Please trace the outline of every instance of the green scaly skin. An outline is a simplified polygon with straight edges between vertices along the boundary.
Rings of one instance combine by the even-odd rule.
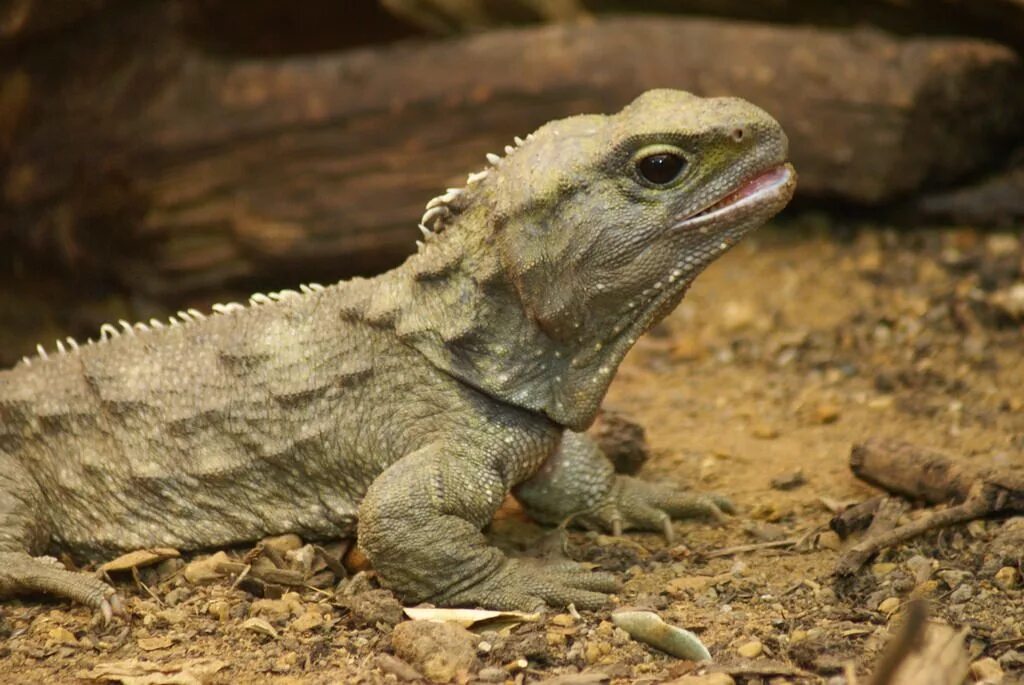
[[[141,547],[210,548],[291,532],[315,540],[354,534],[385,583],[406,601],[533,610],[548,605],[599,606],[616,586],[614,577],[568,564],[536,566],[504,557],[480,532],[510,489],[540,521],[570,518],[590,527],[670,530],[671,517],[718,511],[726,503],[617,475],[598,447],[581,433],[591,423],[619,363],[638,336],[673,309],[698,273],[744,235],[784,208],[795,186],[781,127],[763,111],[738,99],[702,99],[680,91],[649,91],[618,114],[579,116],[547,124],[466,184],[432,201],[424,218],[425,244],[401,266],[377,277],[255,298],[249,306],[232,305],[209,317],[187,312],[170,324],[124,325],[120,335],[105,327],[102,341],[35,358],[0,374],[0,595],[42,591],[75,599],[110,613],[119,607],[110,587],[90,576],[68,572],[38,554],[55,548],[88,559]],[[645,179],[637,162],[662,152],[687,162],[679,176],[660,184]],[[757,190],[712,207],[742,187]]]

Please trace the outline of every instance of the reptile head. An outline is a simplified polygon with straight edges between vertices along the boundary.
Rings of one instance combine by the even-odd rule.
[[[762,110],[736,98],[705,99],[681,91],[657,90],[645,93],[620,112],[610,116],[581,116],[550,123],[539,130],[530,142],[504,160],[493,182],[498,189],[501,250],[504,267],[515,283],[525,307],[548,336],[579,349],[579,361],[585,362],[593,349],[613,345],[620,338],[629,343],[672,310],[700,271],[745,235],[782,209],[794,193],[795,175],[787,160],[787,139],[778,123]]]
[[[590,423],[619,363],[638,336],[673,309],[697,274],[749,232],[781,210],[793,195],[796,174],[787,162],[787,139],[778,123],[761,109],[736,98],[703,99],[677,90],[648,91],[616,115],[582,115],[546,124],[503,157],[489,156],[493,168],[471,176],[467,189],[452,189],[429,204],[422,225],[427,244],[413,263],[423,294],[399,326],[400,333],[455,376],[511,403],[545,413],[559,423],[579,430]],[[463,276],[453,276],[457,263]]]

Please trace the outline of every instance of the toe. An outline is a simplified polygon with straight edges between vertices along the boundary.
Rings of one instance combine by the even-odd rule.
[[[581,570],[567,577],[560,579],[561,583],[569,587],[577,588],[584,590],[605,593],[610,593],[618,591],[620,587],[618,579],[612,573]]]
[[[106,599],[102,599],[99,605],[99,609],[102,614],[104,626],[108,624],[112,621],[113,615],[113,610],[110,601]]]

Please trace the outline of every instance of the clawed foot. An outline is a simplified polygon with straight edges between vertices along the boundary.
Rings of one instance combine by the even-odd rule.
[[[717,495],[698,494],[681,491],[673,487],[648,482],[620,475],[603,503],[591,510],[574,516],[572,521],[588,528],[610,531],[614,536],[620,536],[625,529],[661,531],[670,544],[674,538],[672,519],[702,517],[721,522],[727,518],[726,514],[735,514],[735,508],[728,499]]]
[[[101,613],[103,617],[104,625],[109,624],[114,615],[123,616],[126,614],[123,602],[118,594],[110,587],[110,594],[102,599],[99,604],[98,609]]]
[[[66,598],[96,609],[102,615],[105,624],[110,622],[114,615],[124,615],[123,602],[108,584],[89,574],[68,571],[53,557],[35,557],[19,552],[0,552],[0,596],[38,592]]]
[[[563,607],[572,604],[581,609],[594,609],[606,605],[609,600],[608,594],[617,591],[619,583],[613,574],[589,571],[574,562],[534,563],[518,559],[508,559],[491,574],[467,588],[440,598],[441,603],[448,605],[477,606],[488,608],[521,610],[533,612],[543,610],[546,606]]]

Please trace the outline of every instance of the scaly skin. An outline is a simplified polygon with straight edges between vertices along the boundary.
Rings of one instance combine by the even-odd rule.
[[[548,124],[466,184],[431,202],[423,219],[425,244],[399,268],[377,277],[261,297],[208,317],[186,312],[170,326],[138,325],[116,335],[106,326],[101,342],[27,361],[0,376],[0,595],[45,590],[111,612],[112,590],[94,577],[70,573],[34,555],[55,548],[89,559],[141,547],[210,548],[292,531],[312,540],[357,534],[360,543],[386,584],[407,601],[529,609],[552,605],[598,606],[615,587],[615,578],[567,564],[543,567],[505,558],[480,533],[510,489],[540,521],[564,520],[618,532],[629,527],[671,531],[670,517],[701,513],[719,514],[725,503],[616,475],[601,450],[580,433],[591,423],[620,360],[639,335],[673,309],[702,268],[788,203],[795,183],[781,129],[766,113],[738,99],[703,99],[677,91],[649,91],[615,116],[578,116]]]

